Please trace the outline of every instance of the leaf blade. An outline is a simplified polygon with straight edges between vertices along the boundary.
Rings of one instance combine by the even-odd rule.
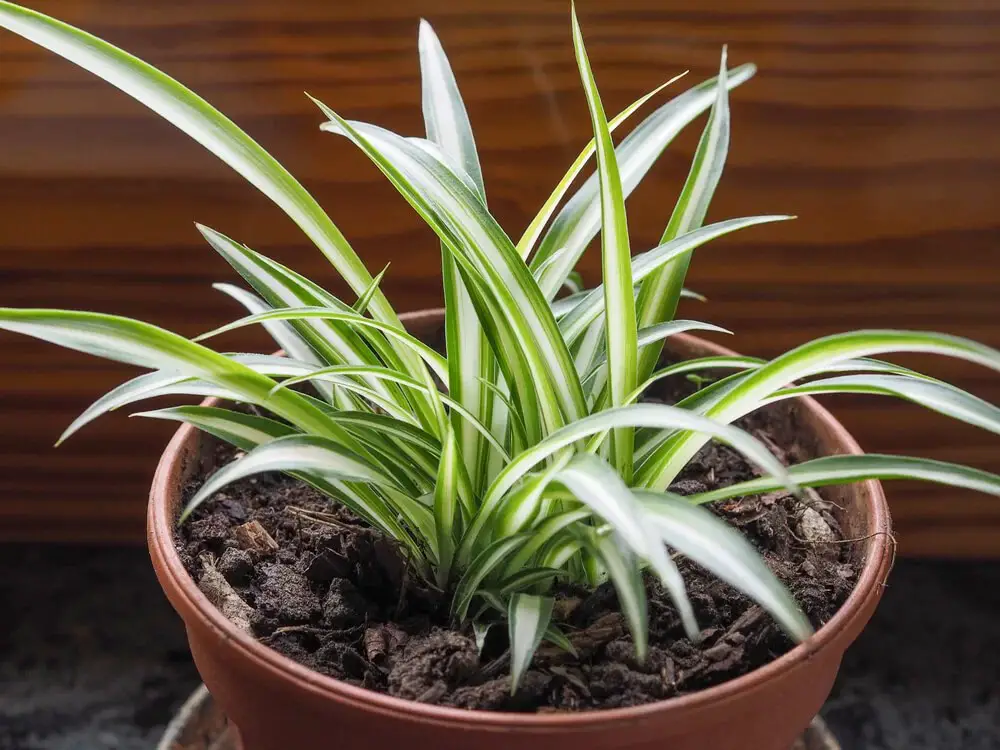
[[[856,331],[823,337],[804,344],[747,373],[735,386],[726,390],[705,412],[707,417],[727,422],[737,419],[755,408],[775,391],[794,381],[859,358],[894,352],[931,353],[958,358],[1000,371],[1000,351],[968,339],[940,333],[873,329]],[[687,434],[663,451],[644,473],[644,484],[654,489],[663,489],[704,443],[698,435]]]
[[[396,481],[356,454],[347,451],[335,442],[315,435],[290,435],[261,445],[238,460],[225,466],[206,480],[182,511],[180,521],[184,520],[205,500],[224,486],[252,475],[271,471],[304,472],[342,481],[355,482],[396,487]]]
[[[1000,496],[1000,476],[958,464],[922,458],[879,454],[825,456],[791,466],[789,472],[796,482],[805,487],[817,487],[875,479],[882,480],[913,480],[933,482],[949,486]],[[766,478],[758,478],[707,492],[694,494],[687,498],[691,503],[702,504],[779,489]]]
[[[281,208],[313,240],[355,292],[360,293],[373,281],[363,263],[316,201],[284,167],[230,120],[197,95],[164,73],[126,52],[86,32],[35,11],[0,0],[0,25],[103,79],[150,109],[198,142],[231,167]],[[372,308],[387,322],[398,322],[385,297],[378,293]]]
[[[492,384],[496,375],[496,368],[486,335],[479,323],[477,312],[454,259],[446,248],[442,248],[442,278],[445,303],[445,327],[449,372],[449,394],[485,424],[490,424],[493,410],[492,395],[484,389],[481,379]],[[468,176],[478,197],[485,203],[485,189],[472,127],[451,66],[438,37],[429,23],[421,19],[418,40],[421,74],[423,115],[428,139],[439,145],[445,156],[453,159]],[[486,458],[483,437],[466,421],[453,417],[452,425],[458,434],[462,459],[474,485],[478,487],[485,483]]]
[[[639,124],[623,141],[616,150],[623,177],[623,186],[626,196],[635,188],[665,149],[683,128],[711,106],[714,99],[717,80],[713,78],[699,84],[661,106]],[[559,212],[541,241],[532,260],[532,268],[546,261],[555,250],[566,247],[570,250],[546,271],[539,283],[548,299],[553,298],[587,246],[599,229],[596,176],[592,176],[573,196]],[[729,71],[726,85],[731,89],[747,81],[757,71],[753,65],[747,64]]]
[[[715,102],[695,154],[689,174],[661,240],[661,244],[699,227],[703,224],[710,203],[721,177],[728,153],[730,124],[727,79],[727,54],[724,46],[720,63]],[[691,256],[690,253],[678,257],[643,281],[637,302],[639,325],[643,327],[671,320],[675,316]],[[648,377],[659,359],[662,347],[656,346],[641,352],[638,370],[640,378]]]
[[[601,214],[601,234],[605,321],[605,346],[608,353],[608,377],[611,406],[621,406],[636,386],[638,358],[637,329],[630,246],[624,195],[614,148],[603,107],[587,55],[574,5],[572,16],[572,28],[575,53],[589,108],[595,138]],[[630,428],[616,428],[612,434],[612,461],[626,482],[631,480],[632,471],[633,433]]]
[[[799,606],[763,561],[759,554],[741,534],[710,512],[687,502],[682,497],[637,490],[637,495],[647,512],[647,517],[661,535],[664,542],[749,596],[771,614],[790,636],[800,641],[812,634],[812,627]]]
[[[436,575],[439,588],[446,591],[451,572],[455,549],[455,528],[459,490],[459,463],[461,459],[454,429],[449,425],[444,441],[434,493],[434,518],[436,527],[438,563]]]
[[[529,666],[534,654],[544,635],[551,619],[554,603],[553,598],[515,592],[511,597],[508,609],[509,638],[511,657],[511,695],[515,694],[522,678]]]

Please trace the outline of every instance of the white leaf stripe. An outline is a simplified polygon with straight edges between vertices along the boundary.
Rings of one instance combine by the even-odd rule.
[[[715,97],[717,79],[712,78],[696,86],[663,105],[643,120],[616,148],[617,158],[621,170],[624,193],[627,197],[639,183],[663,151],[682,129],[710,107]],[[596,175],[593,175],[573,196],[554,219],[550,228],[543,238],[532,261],[532,267],[544,262],[555,249],[569,247],[571,251],[549,268],[541,281],[542,290],[548,300],[553,298],[589,243],[600,229],[600,216]],[[741,84],[754,75],[756,68],[748,63],[729,71],[727,86],[731,89]]]
[[[293,435],[276,439],[257,448],[236,461],[227,465],[209,477],[184,509],[181,520],[185,518],[208,497],[227,485],[246,477],[271,471],[299,471],[317,475],[324,478],[396,487],[396,480],[382,472],[359,456],[343,449],[333,441],[313,435]]]
[[[632,281],[638,283],[671,260],[715,239],[738,230],[761,224],[787,220],[793,217],[781,215],[760,216],[726,220],[695,230],[632,258]],[[599,285],[590,291],[570,312],[560,319],[559,325],[567,342],[572,345],[591,322],[604,312],[604,294],[603,285]]]
[[[696,151],[689,174],[660,243],[673,239],[702,225],[710,203],[721,177],[727,156],[730,134],[730,119],[726,73],[727,54],[725,46],[722,53],[715,100],[711,114]],[[646,326],[674,318],[691,257],[690,253],[678,257],[649,277],[642,284],[637,305],[639,325]],[[662,347],[657,346],[640,353],[639,377],[646,378],[658,362]]]
[[[887,353],[932,353],[966,360],[1000,372],[1000,351],[969,339],[937,333],[891,330],[863,330],[840,334],[836,334],[811,341],[772,360],[767,364],[744,375],[737,385],[728,390],[705,412],[706,416],[723,421],[733,421],[758,407],[759,402],[790,383],[852,360]],[[645,486],[663,490],[705,442],[699,435],[691,433],[679,439],[645,478]]]
[[[877,454],[829,456],[814,459],[789,467],[789,473],[799,485],[813,487],[851,483],[870,479],[889,480],[915,480],[931,482],[1000,496],[1000,476],[962,465],[923,458]],[[687,501],[699,504],[771,491],[780,488],[767,478],[759,478],[687,497]]]
[[[418,43],[422,84],[422,104],[427,137],[440,147],[442,160],[453,160],[470,188],[485,204],[485,190],[475,142],[469,118],[450,64],[437,36],[429,23],[421,19]],[[496,368],[486,335],[480,326],[473,302],[449,251],[442,248],[442,276],[445,304],[445,330],[448,355],[450,395],[459,402],[483,424],[491,424],[492,396],[484,390],[481,380],[494,381]],[[470,424],[456,417],[451,422],[458,434],[462,460],[476,488],[483,484],[487,458],[482,437]]]
[[[750,543],[741,534],[710,512],[691,504],[681,497],[645,491],[635,491],[647,513],[647,519],[661,535],[664,542],[752,598],[774,617],[781,627],[797,640],[803,640],[813,632],[808,620],[780,582],[770,570]]]
[[[586,52],[575,9],[572,15],[574,49],[590,112],[596,148],[600,192],[602,261],[605,317],[605,347],[608,354],[608,377],[611,406],[621,406],[637,385],[637,329],[628,228],[620,174],[604,111]],[[612,435],[612,460],[625,482],[631,481],[632,472],[633,432],[631,428],[616,428]]]
[[[548,221],[576,178],[580,174],[595,151],[595,140],[591,139],[572,164],[537,214],[531,221],[517,244],[518,253],[522,258],[527,259]],[[626,108],[608,123],[609,132],[613,132],[621,124],[653,97],[686,75],[686,70],[641,97]],[[540,278],[542,272],[555,258],[556,254],[564,251],[569,252],[568,247],[552,253],[537,266],[533,262],[532,270],[536,278]]]
[[[804,385],[783,389],[764,400],[764,404],[802,395],[814,395],[848,393],[894,396],[905,399],[954,419],[1000,434],[1000,409],[984,400],[946,383],[925,378],[916,378],[905,375],[848,375],[812,381]]]
[[[280,207],[316,244],[356,293],[361,293],[372,279],[363,263],[315,200],[285,168],[231,121],[198,96],[167,75],[124,51],[92,35],[32,10],[0,1],[0,25],[98,76],[152,110],[198,142],[231,167]],[[372,303],[377,318],[390,323],[399,322],[384,296],[379,292]]]
[[[768,473],[785,479],[789,488],[794,488],[783,465],[759,441],[736,427],[716,422],[680,408],[657,404],[645,403],[610,409],[581,419],[561,429],[515,457],[495,479],[486,493],[460,548],[459,559],[467,559],[478,543],[483,530],[489,526],[505,495],[516,483],[539,463],[577,441],[619,426],[701,431],[728,444],[748,457]]]
[[[511,658],[511,694],[515,693],[549,624],[555,602],[552,598],[520,593],[515,593],[510,600],[508,614],[509,637]]]
[[[495,316],[497,324],[507,327],[515,337],[523,354],[531,363],[532,387],[546,394],[538,400],[550,429],[585,412],[585,402],[565,341],[561,337],[550,308],[509,239],[480,201],[458,180],[441,168],[423,152],[392,133],[364,123],[348,123],[331,110],[318,103],[332,121],[328,129],[345,133],[369,155],[418,211],[426,217],[428,208],[433,207],[439,221],[437,228],[445,244],[467,260],[502,308],[503,315]],[[411,180],[418,180],[421,190],[415,190]]]

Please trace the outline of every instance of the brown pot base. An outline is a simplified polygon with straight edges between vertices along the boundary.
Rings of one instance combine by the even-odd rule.
[[[238,743],[224,715],[203,685],[191,695],[168,726],[156,750],[238,750]],[[840,750],[840,745],[820,717],[816,717],[801,738],[789,750]]]

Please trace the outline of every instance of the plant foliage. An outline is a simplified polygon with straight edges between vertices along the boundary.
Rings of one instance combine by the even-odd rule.
[[[216,285],[248,311],[246,316],[193,341],[149,324],[101,313],[0,308],[0,327],[148,370],[102,397],[68,428],[62,439],[103,413],[160,395],[219,396],[228,403],[259,406],[266,417],[232,408],[186,406],[143,412],[142,416],[190,423],[246,452],[210,478],[183,511],[181,521],[227,483],[261,472],[284,471],[308,483],[399,542],[415,570],[449,596],[456,621],[472,619],[477,632],[506,619],[515,687],[542,638],[569,647],[552,618],[552,583],[567,580],[592,586],[612,581],[641,659],[647,647],[644,573],[658,577],[671,594],[691,638],[699,628],[671,553],[685,555],[759,602],[795,640],[812,632],[803,612],[747,542],[702,504],[734,496],[879,478],[919,479],[1000,494],[1000,478],[966,467],[915,458],[870,455],[824,457],[786,469],[759,441],[732,424],[742,416],[776,400],[807,394],[856,393],[897,396],[993,432],[1000,432],[1000,409],[944,382],[869,357],[895,352],[934,352],[1000,370],[1000,352],[972,341],[942,334],[884,330],[857,331],[814,340],[768,362],[746,357],[705,357],[657,369],[664,339],[681,331],[723,329],[675,317],[693,251],[726,234],[789,216],[763,216],[704,223],[730,147],[728,92],[754,75],[751,64],[728,69],[724,50],[718,74],[660,105],[615,146],[611,135],[660,89],[608,120],[575,14],[571,17],[574,49],[594,135],[520,238],[509,235],[491,215],[472,127],[449,62],[430,24],[420,23],[419,46],[426,137],[405,137],[371,124],[346,119],[317,99],[325,130],[342,137],[368,157],[440,239],[445,305],[446,356],[407,333],[369,270],[307,190],[235,124],[169,76],[94,36],[33,11],[0,0],[0,25],[91,71],[141,102],[203,145],[281,207],[320,249],[358,297],[351,305],[286,267],[205,226],[198,230],[251,288]],[[677,133],[707,111],[708,118],[686,180],[658,245],[632,254],[624,201]],[[669,486],[706,440],[728,443],[760,468],[760,479],[690,497],[671,494]],[[233,328],[261,324],[288,356],[219,353],[198,342]],[[675,406],[641,403],[643,392],[666,375],[713,373],[732,370]],[[583,292],[573,267],[599,234],[603,283]],[[575,192],[571,187],[593,158],[597,169]]]

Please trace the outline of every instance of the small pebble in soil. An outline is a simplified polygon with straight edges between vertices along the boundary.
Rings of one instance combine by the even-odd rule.
[[[796,528],[798,536],[808,543],[817,547],[817,553],[824,557],[835,559],[839,553],[836,546],[837,536],[829,523],[825,520],[820,512],[812,508],[806,507],[801,511]]]

